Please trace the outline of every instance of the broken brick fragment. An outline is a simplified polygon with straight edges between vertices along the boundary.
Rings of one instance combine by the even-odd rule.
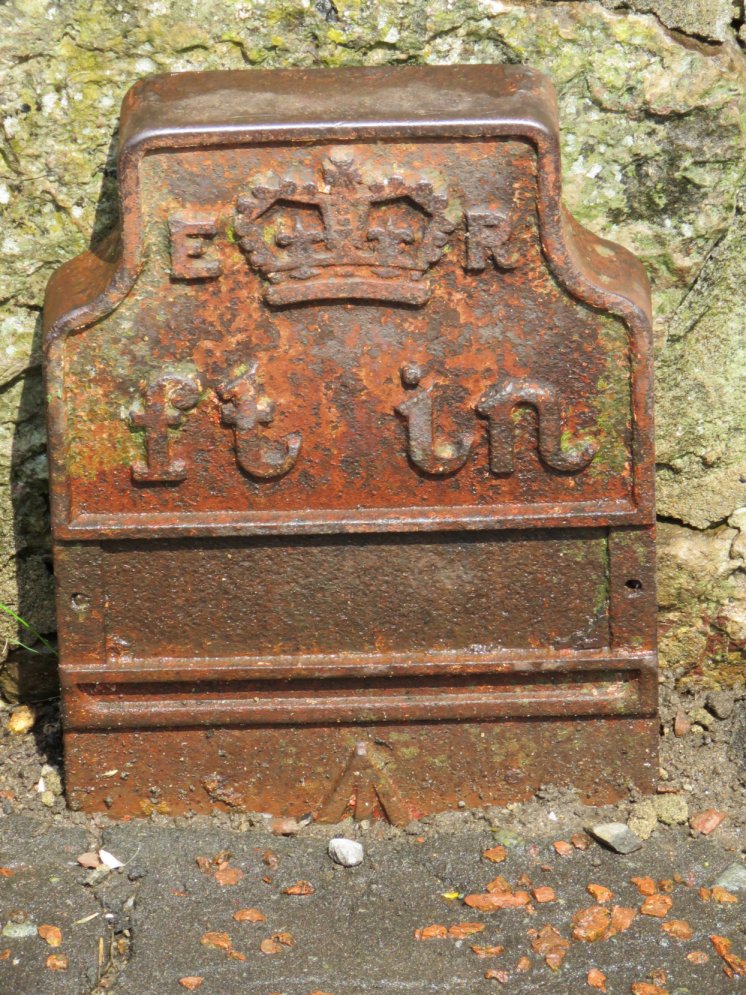
[[[414,932],[415,939],[421,941],[433,939],[445,939],[448,935],[448,930],[444,925],[436,924],[432,924],[425,927],[416,929]]]
[[[746,960],[743,959],[731,953],[732,941],[724,937],[717,935],[711,935],[710,939],[716,951],[725,962],[728,968],[736,975],[746,975]]]
[[[497,876],[485,886],[485,890],[489,893],[494,894],[508,894],[512,893],[512,888],[503,876]]]
[[[266,917],[258,908],[242,908],[233,913],[233,918],[235,921],[256,923],[266,921]]]
[[[587,885],[586,890],[595,900],[598,904],[605,904],[611,901],[614,896],[611,890],[601,885],[591,883]]]
[[[637,912],[634,908],[628,907],[614,906],[611,911],[611,916],[608,936],[611,937],[627,930],[637,916]]]
[[[713,901],[720,903],[737,903],[739,900],[737,896],[726,889],[718,885],[714,885],[711,890],[711,897]]]
[[[484,931],[486,927],[484,923],[470,922],[465,922],[452,925],[448,928],[447,933],[448,937],[454,939],[463,939],[470,935],[476,934]]]
[[[634,884],[642,895],[647,897],[656,894],[657,890],[657,883],[650,877],[634,877],[630,879],[632,884]]]
[[[691,939],[693,934],[690,926],[685,920],[673,919],[666,922],[662,923],[661,928],[669,935],[677,939],[683,940],[687,940]]]
[[[228,934],[224,932],[208,931],[203,934],[201,941],[203,945],[226,951],[232,949],[232,942]]]
[[[51,954],[47,957],[45,962],[47,969],[55,971],[67,971],[69,964],[68,957],[64,954],[59,953],[55,954]]]
[[[656,894],[645,899],[641,906],[640,911],[643,915],[662,918],[666,916],[670,910],[673,904],[672,900],[669,896],[661,894]]]
[[[695,831],[703,835],[709,835],[723,822],[727,813],[711,808],[702,812],[697,813],[690,818],[689,823],[690,827]]]
[[[214,874],[215,880],[222,886],[232,886],[237,885],[240,880],[244,877],[244,873],[240,868],[232,867],[226,865],[218,868]]]
[[[282,894],[297,896],[309,896],[315,893],[315,887],[309,882],[301,880],[282,890]]]
[[[678,710],[674,718],[673,727],[674,735],[678,738],[685,736],[690,732],[692,723],[686,714],[683,710]]]
[[[46,924],[38,926],[38,934],[50,947],[59,947],[62,943],[62,931],[56,926]]]
[[[507,851],[505,847],[501,845],[498,845],[490,849],[486,850],[481,854],[483,858],[491,862],[499,863],[504,861],[507,856]]]
[[[532,937],[531,946],[535,953],[544,958],[546,965],[555,972],[562,965],[571,943],[560,934],[554,926],[548,924],[539,931],[530,930],[528,934]]]
[[[594,942],[606,937],[610,924],[611,915],[610,910],[599,905],[595,905],[576,912],[572,918],[573,931],[572,935],[574,939],[585,942]]]
[[[523,891],[519,891],[514,894],[473,894],[465,897],[464,902],[468,907],[487,912],[511,908],[526,907],[530,902],[530,895]]]
[[[706,964],[710,959],[708,954],[703,951],[695,950],[690,952],[686,955],[688,960],[692,963],[699,965]]]
[[[499,945],[489,946],[472,945],[471,950],[480,958],[499,956],[504,952],[504,947]]]
[[[556,895],[553,888],[546,886],[540,886],[533,889],[532,892],[534,898],[537,903],[542,904],[555,901],[556,899]]]
[[[611,910],[604,906],[596,905],[575,912],[572,920],[573,928],[573,938],[586,942],[594,942],[598,940],[607,939],[628,929],[637,914],[635,909],[627,907],[614,906]]]
[[[261,941],[259,948],[261,952],[268,955],[277,954],[284,948],[288,948],[295,945],[295,940],[291,933],[287,932],[275,932],[272,936]]]

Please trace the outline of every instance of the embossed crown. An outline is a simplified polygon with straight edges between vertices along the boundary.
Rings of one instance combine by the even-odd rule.
[[[440,257],[455,225],[447,216],[448,198],[429,178],[405,175],[363,177],[351,156],[333,155],[322,164],[322,181],[300,176],[275,177],[267,181],[256,180],[249,195],[238,198],[235,232],[252,265],[269,280],[264,296],[274,306],[317,300],[364,299],[417,304],[426,303],[433,289],[424,274]]]

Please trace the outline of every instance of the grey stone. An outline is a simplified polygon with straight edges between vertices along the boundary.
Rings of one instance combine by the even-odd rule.
[[[735,704],[735,698],[733,690],[729,692],[723,691],[710,692],[707,696],[706,703],[707,709],[717,718],[723,720],[728,718],[732,715]]]
[[[734,761],[741,772],[746,774],[746,751],[743,744],[746,743],[746,700],[742,700],[737,703],[732,723],[729,747],[729,756]]]
[[[639,850],[642,846],[642,841],[630,829],[625,823],[607,823],[596,825],[592,827],[587,827],[587,831],[597,840],[620,854],[628,854]]]
[[[723,525],[743,504],[743,471],[746,449],[742,429],[746,416],[746,397],[735,371],[746,362],[746,338],[743,334],[742,304],[734,304],[746,286],[746,253],[742,252],[746,231],[746,197],[742,179],[737,182],[734,218],[724,239],[716,244],[703,265],[691,293],[674,309],[657,361],[658,401],[656,419],[657,457],[660,464],[657,482],[659,513],[700,529],[711,529],[713,541],[728,535],[728,549],[739,536]],[[720,583],[722,601],[728,593],[742,608],[745,595],[733,586],[740,561],[734,556]],[[717,369],[710,361],[716,354],[731,357]],[[735,520],[732,528],[741,529]]]
[[[85,885],[94,888],[103,882],[111,873],[111,869],[105,865],[102,865],[90,871],[90,872],[85,879]]]
[[[336,837],[331,840],[328,845],[328,851],[329,855],[334,862],[346,867],[354,867],[363,863],[364,857],[364,848],[359,842],[340,837]]]
[[[746,892],[746,867],[743,863],[734,862],[725,869],[717,878],[713,883],[724,888],[732,893]]]
[[[38,931],[36,925],[32,923],[26,922],[19,923],[10,921],[4,926],[2,932],[2,936],[11,939],[21,939],[36,936]]]

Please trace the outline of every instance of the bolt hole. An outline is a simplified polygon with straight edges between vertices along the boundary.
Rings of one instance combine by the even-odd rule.
[[[74,593],[71,598],[71,605],[74,610],[80,612],[87,610],[90,606],[90,598],[86,595],[82,593]]]
[[[625,587],[629,590],[634,593],[638,593],[643,590],[643,586],[642,582],[638,579],[633,578],[629,579],[625,582]]]

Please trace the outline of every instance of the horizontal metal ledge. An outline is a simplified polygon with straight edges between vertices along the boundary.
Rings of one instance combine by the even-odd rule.
[[[490,654],[483,659],[445,654],[416,658],[286,658],[270,660],[192,661],[180,660],[134,660],[63,667],[65,719],[69,729],[167,728],[171,727],[449,721],[598,716],[655,715],[657,686],[654,654],[602,655],[583,652],[567,658],[507,660],[504,655]]]
[[[220,511],[196,513],[173,512],[134,514],[77,514],[67,521],[57,521],[54,528],[55,539],[92,540],[158,538],[200,536],[225,536],[278,535],[455,530],[508,529],[546,527],[600,527],[654,524],[654,510],[626,501],[593,501],[587,502],[527,505],[509,504],[478,509],[473,507],[437,507],[425,509],[378,509],[341,511],[237,512]]]
[[[83,683],[201,682],[243,680],[278,680],[356,678],[362,681],[371,678],[405,676],[511,675],[517,677],[539,674],[570,674],[578,670],[640,670],[655,677],[656,655],[652,651],[568,650],[514,650],[479,651],[474,649],[385,653],[364,653],[256,655],[221,657],[141,657],[118,655],[105,660],[62,662],[60,669],[62,687],[71,687]]]

